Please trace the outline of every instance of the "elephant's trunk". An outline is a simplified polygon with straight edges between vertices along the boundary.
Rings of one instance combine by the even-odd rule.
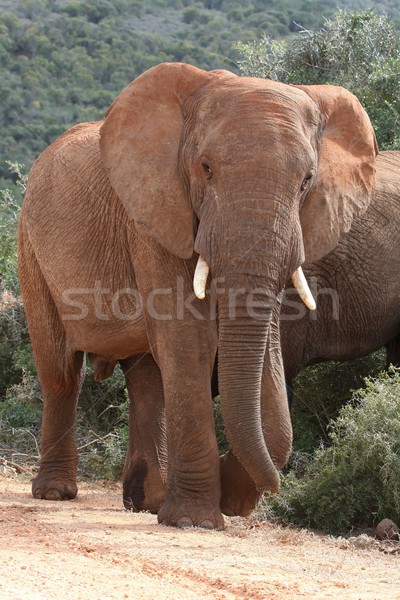
[[[230,448],[253,480],[258,490],[278,491],[280,483],[278,471],[273,463],[265,443],[262,427],[260,398],[264,357],[266,349],[273,305],[273,299],[264,298],[257,306],[258,318],[247,315],[248,307],[235,305],[236,318],[231,318],[232,306],[228,307],[223,300],[219,302],[219,387],[223,420]]]
[[[218,211],[218,196],[212,204],[210,199],[202,205],[195,249],[201,256],[196,274],[196,291],[198,297],[203,295],[206,276],[208,269],[203,258],[208,262],[217,294],[219,338],[218,342],[219,368],[218,378],[223,420],[230,448],[254,482],[258,490],[270,489],[276,492],[279,488],[279,475],[268,451],[264,438],[261,411],[261,394],[263,370],[273,311],[278,295],[291,275],[302,261],[301,229],[297,227],[298,215],[288,209],[289,204],[283,194],[277,194],[277,181],[265,181],[259,177],[251,177],[251,185],[254,192],[249,206],[243,204],[240,189],[248,180],[244,174],[243,179],[229,195],[230,212]],[[264,392],[273,394],[273,390]]]

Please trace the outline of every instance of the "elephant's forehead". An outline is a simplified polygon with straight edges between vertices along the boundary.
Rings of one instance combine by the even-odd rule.
[[[202,142],[199,146],[206,152],[211,148],[220,148],[239,144],[243,152],[251,155],[258,148],[270,148],[285,154],[287,146],[299,148],[304,146],[305,152],[309,154],[316,139],[321,119],[321,114],[316,104],[305,92],[291,86],[266,80],[239,77],[229,79],[212,89],[204,90],[197,100],[196,110],[191,112],[196,123],[197,139]]]
[[[278,120],[307,121],[311,124],[319,124],[319,111],[316,105],[306,93],[295,87],[266,79],[237,77],[224,80],[203,90],[199,98],[200,102],[200,108],[198,116],[209,119],[213,117],[217,118],[234,119],[263,119],[267,117]]]

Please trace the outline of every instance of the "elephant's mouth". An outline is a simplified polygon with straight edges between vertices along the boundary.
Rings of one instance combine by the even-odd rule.
[[[316,303],[312,294],[301,266],[299,266],[293,274],[292,279],[293,284],[301,299],[309,310],[316,310]],[[197,298],[204,299],[205,295],[206,285],[209,272],[209,267],[205,259],[200,254],[199,256],[194,274],[193,287]]]

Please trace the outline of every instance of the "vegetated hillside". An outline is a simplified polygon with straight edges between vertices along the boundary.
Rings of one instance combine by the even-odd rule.
[[[57,136],[75,122],[100,118],[119,91],[143,70],[162,61],[185,61],[207,69],[224,67],[235,71],[233,44],[237,41],[252,41],[264,32],[274,36],[284,36],[297,29],[297,22],[306,28],[322,25],[324,16],[330,16],[338,7],[358,8],[364,3],[360,0],[206,0],[196,2],[189,0],[0,0],[0,118],[2,134],[0,141],[0,178],[10,177],[5,159],[18,160],[29,166],[34,158]],[[400,20],[400,8],[397,0],[386,0],[379,3],[379,8]]]
[[[374,127],[380,150],[400,150],[400,94],[399,83],[400,61],[400,29],[396,28],[396,24],[386,14],[378,14],[371,10],[352,12],[340,9],[331,19],[326,19],[323,27],[309,30],[304,29],[297,34],[277,40],[265,35],[255,41],[236,44],[241,56],[237,62],[241,75],[267,78],[291,84],[331,84],[345,87],[357,96],[366,110]]]

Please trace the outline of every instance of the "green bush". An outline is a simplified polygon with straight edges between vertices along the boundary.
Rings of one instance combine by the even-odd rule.
[[[26,189],[26,175],[23,174],[24,169],[20,164],[8,162],[9,168],[16,181],[16,187],[12,190],[0,190],[0,399],[9,387],[20,382],[24,370],[30,373],[35,373],[31,349],[22,302],[19,296],[19,288],[17,266],[16,234],[18,217],[20,210],[21,195]]]
[[[9,170],[13,175],[17,186],[13,190],[7,189],[0,189],[0,196],[0,291],[8,290],[15,294],[19,294],[19,287],[17,269],[17,226],[20,209],[22,194],[26,191],[27,176],[24,172],[24,167],[18,163],[6,161]]]
[[[259,41],[236,45],[241,57],[238,62],[241,73],[250,76],[259,76],[294,84],[331,84],[344,86],[356,94],[366,109],[375,128],[379,144],[382,149],[400,149],[400,93],[399,89],[400,53],[400,32],[393,21],[386,16],[376,14],[371,10],[353,13],[342,10],[333,18],[326,21],[323,28],[315,30],[307,30],[301,27],[299,32],[284,40],[277,41],[268,36],[263,36]]]
[[[215,427],[218,448],[221,455],[228,451],[229,446],[227,441],[223,424],[222,413],[220,402],[220,396],[216,396],[213,400],[213,407]]]
[[[399,522],[400,515],[400,370],[394,370],[390,375],[384,374],[374,380],[367,380],[365,389],[354,394],[352,403],[342,407],[336,420],[331,423],[329,430],[330,446],[318,448],[303,469],[303,475],[298,478],[293,471],[283,477],[281,493],[277,496],[267,495],[268,510],[283,522],[319,529],[332,533],[348,532],[351,528],[372,526],[385,517]]]
[[[35,377],[25,374],[20,383],[13,386],[7,392],[5,400],[0,404],[1,408],[1,424],[12,429],[23,428],[35,428],[36,432],[41,408],[41,397],[39,384]]]
[[[12,386],[8,389],[4,399],[0,403],[0,456],[13,463],[22,465],[26,468],[37,466],[39,458],[39,434],[40,418],[42,406],[40,388],[36,377],[25,373],[19,383]]]
[[[327,428],[330,422],[338,416],[339,411],[343,405],[351,400],[353,391],[363,386],[365,378],[378,376],[386,367],[386,351],[382,349],[370,355],[351,361],[338,362],[330,361],[304,368],[294,382],[292,407],[291,412],[294,434],[294,457],[298,451],[310,453],[322,443],[327,443],[329,439]]]
[[[34,373],[35,371],[29,338],[25,319],[25,315],[21,300],[16,298],[9,292],[2,290],[0,300],[0,399],[6,392],[9,387],[21,381],[23,371]]]

